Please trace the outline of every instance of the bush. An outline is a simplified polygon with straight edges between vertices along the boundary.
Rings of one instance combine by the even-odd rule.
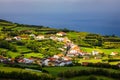
[[[3,40],[1,41],[0,42],[0,48],[3,48],[8,49],[14,52],[18,51],[17,50],[16,46],[8,42],[8,41]]]
[[[119,77],[120,73],[118,72],[111,72],[107,70],[101,69],[92,69],[90,70],[79,70],[81,71],[73,70],[69,70],[59,73],[58,76],[64,78],[71,78],[79,76],[83,76],[94,75],[101,76],[110,77],[116,79],[120,79],[120,75]],[[94,76],[91,76],[87,79],[89,80],[96,80],[98,79]],[[94,78],[95,79],[93,79],[93,78]]]
[[[118,69],[120,68],[116,65],[111,65],[107,63],[90,63],[86,66],[92,67],[96,67],[103,68],[110,68],[114,69]]]
[[[97,78],[96,77],[92,75],[93,76],[91,76],[86,80],[97,80]]]
[[[18,71],[10,72],[6,72],[0,71],[0,79],[7,79],[5,80],[11,79],[24,80],[55,80],[55,78],[47,74],[44,74],[38,75],[34,73],[33,75],[33,73],[25,72],[16,72]]]

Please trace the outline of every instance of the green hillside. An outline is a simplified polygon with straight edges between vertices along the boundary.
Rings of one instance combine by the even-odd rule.
[[[38,25],[32,25],[15,23],[8,21],[0,19],[0,80],[8,80],[6,79],[13,80],[114,80],[119,79],[120,72],[119,69],[118,63],[120,63],[120,37],[117,36],[113,34],[114,35],[103,35],[85,32],[81,32],[73,31],[66,29],[60,29],[50,28],[46,26]],[[73,49],[85,54],[86,55],[81,55],[70,57],[66,57],[66,53],[70,53],[69,44],[73,45]],[[52,62],[48,62],[49,66],[55,66],[63,62],[71,61],[73,65],[64,65],[64,67],[46,67],[44,63],[44,66],[42,62],[43,61],[48,59]],[[57,55],[62,56],[56,60],[57,61],[55,64],[53,56],[54,56]],[[92,52],[95,51],[99,53],[100,54],[93,55]],[[57,35],[57,33],[61,33],[60,32],[64,34],[65,35]],[[21,77],[18,79],[13,75],[16,75],[17,73],[17,77]],[[114,53],[116,53],[111,55],[112,51]],[[102,72],[104,73],[100,73],[100,69]],[[69,59],[67,60],[62,60],[64,59]],[[24,62],[26,59],[26,63]],[[83,63],[87,63],[87,65],[85,64]]]

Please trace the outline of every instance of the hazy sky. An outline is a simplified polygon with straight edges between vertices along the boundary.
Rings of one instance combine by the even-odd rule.
[[[54,27],[60,27],[58,28],[66,27],[70,29],[72,29],[82,31],[97,32],[109,34],[120,34],[118,31],[120,28],[120,0],[0,0],[0,18],[5,19],[7,19],[15,22],[31,24],[39,24]]]
[[[96,11],[101,12],[101,11],[104,12],[111,12],[119,10],[119,8],[120,0],[0,0],[0,10],[1,10],[0,12],[3,13],[25,13],[23,14],[28,13],[26,14],[31,13],[76,13],[84,11],[85,12],[90,12],[94,11],[98,12]]]

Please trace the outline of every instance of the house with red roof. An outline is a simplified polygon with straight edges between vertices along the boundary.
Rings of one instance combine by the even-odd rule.
[[[60,36],[66,36],[66,33],[64,32],[59,32],[55,35]]]

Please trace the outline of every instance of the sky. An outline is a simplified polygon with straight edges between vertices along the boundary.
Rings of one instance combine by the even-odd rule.
[[[66,28],[79,31],[86,31],[95,33],[108,34],[115,34],[120,35],[120,31],[119,33],[120,27],[120,0],[0,0],[0,18],[3,19],[9,20],[14,22],[27,24],[42,25],[43,25],[56,28]]]

